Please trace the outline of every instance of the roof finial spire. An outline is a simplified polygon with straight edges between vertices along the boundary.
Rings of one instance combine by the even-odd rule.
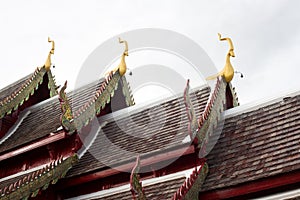
[[[44,65],[45,69],[48,71],[50,70],[51,64],[51,54],[54,54],[55,46],[55,44],[53,40],[50,40],[50,37],[48,37],[48,41],[50,44],[50,42],[52,43],[52,47],[49,53],[46,61]]]
[[[119,39],[119,43],[125,43],[125,49],[122,55],[120,63],[113,71],[115,72],[115,71],[119,70],[120,76],[123,76],[126,72],[127,69],[125,60],[125,56],[128,56],[128,45],[127,41],[123,40],[120,37]]]
[[[227,40],[229,45],[229,50],[226,56],[226,62],[224,67],[222,71],[221,70],[218,74],[211,76],[207,77],[206,80],[211,80],[217,78],[219,76],[223,76],[226,82],[229,83],[233,78],[234,74],[234,70],[232,66],[230,61],[230,57],[235,57],[233,44],[231,39],[229,38],[222,38],[220,33],[218,33],[219,39],[220,41],[224,41]]]

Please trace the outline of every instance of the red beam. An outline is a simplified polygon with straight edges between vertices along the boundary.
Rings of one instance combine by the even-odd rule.
[[[125,171],[131,171],[135,164],[135,161],[127,164],[121,165],[117,167],[117,170],[112,168],[101,171],[95,172],[91,174],[84,175],[77,177],[73,177],[66,179],[64,179],[60,180],[59,187],[61,189],[85,183],[99,179],[111,176],[119,173]],[[194,150],[194,146],[190,146],[188,147],[179,149],[161,154],[155,155],[148,158],[142,159],[141,157],[141,161],[140,166],[142,167],[161,162],[170,159],[182,156],[183,155],[191,154],[195,152]]]
[[[300,171],[295,171],[297,172],[291,172],[271,177],[262,179],[238,186],[233,186],[226,189],[224,189],[209,191],[201,193],[199,193],[199,199],[224,199],[242,196],[243,195],[248,195],[263,191],[270,189],[275,189],[280,187],[289,185],[291,184],[300,183]]]
[[[61,132],[52,136],[50,136],[41,140],[25,146],[4,154],[0,156],[0,161],[13,157],[17,155],[22,154],[26,152],[30,151],[39,147],[44,146],[46,145],[57,141],[63,139],[67,137],[67,135],[65,132]]]

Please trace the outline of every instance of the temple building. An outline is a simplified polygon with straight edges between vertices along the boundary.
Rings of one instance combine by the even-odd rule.
[[[180,94],[140,106],[135,104],[130,85],[126,78],[126,65],[125,58],[128,54],[127,42],[123,40],[118,41],[125,44],[125,49],[121,56],[120,64],[114,69],[98,80],[66,94],[67,81],[60,88],[57,84],[51,70],[51,56],[55,50],[54,41],[47,39],[53,45],[43,67],[38,67],[33,73],[0,90],[0,200],[13,199],[66,199],[121,200],[168,199],[172,200],[221,199],[300,199],[300,91],[276,98],[239,106],[237,95],[231,82],[235,73],[229,59],[235,56],[231,38],[221,38],[220,34],[218,39],[229,42],[229,48],[224,69],[219,73],[206,79],[215,81],[214,88],[206,84],[192,89],[187,79],[185,90]]]

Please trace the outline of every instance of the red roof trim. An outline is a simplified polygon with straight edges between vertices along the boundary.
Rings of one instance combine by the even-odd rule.
[[[22,147],[12,151],[4,154],[0,156],[0,161],[16,156],[32,150],[42,146],[44,146],[51,143],[61,140],[67,137],[67,135],[65,132],[61,132],[59,133],[36,142]]]
[[[199,193],[199,199],[223,199],[237,197],[244,195],[254,194],[254,193],[270,189],[278,188],[279,187],[289,185],[289,184],[300,183],[300,171],[296,171],[296,172],[285,173],[280,175],[275,176],[257,180],[258,181],[253,181],[249,183],[244,184],[230,187],[225,189],[216,190]]]
[[[109,169],[104,170],[85,175],[83,175],[62,180],[61,181],[59,185],[61,189],[85,183],[99,179],[117,174],[123,171],[129,171],[133,168],[136,163],[136,161],[121,165],[116,169],[109,168]],[[154,155],[150,157],[141,160],[140,167],[145,166],[157,163],[166,160],[185,155],[192,154],[195,152],[194,146],[190,146],[188,147],[187,147],[164,153],[165,154]]]
[[[213,106],[219,94],[220,87],[221,83],[221,81],[218,77],[217,80],[217,82],[215,88],[207,105],[204,110],[204,111],[200,116],[198,120],[198,129],[201,129],[204,123],[208,118],[211,112]]]

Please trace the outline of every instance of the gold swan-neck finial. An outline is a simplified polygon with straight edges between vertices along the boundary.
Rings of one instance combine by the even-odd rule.
[[[125,40],[121,40],[123,39],[119,38],[119,43],[124,43],[125,45],[125,51],[124,49],[123,55],[129,56],[128,55],[128,42]]]
[[[226,60],[225,65],[222,71],[221,70],[218,74],[211,76],[207,77],[206,80],[211,80],[217,78],[219,76],[225,77],[224,78],[227,83],[229,83],[233,78],[234,74],[234,70],[232,66],[230,61],[230,57],[235,57],[233,44],[231,39],[227,37],[228,38],[222,38],[220,33],[218,33],[219,39],[221,41],[225,41],[227,40],[229,45],[229,49],[227,54],[226,56]]]
[[[51,66],[51,55],[54,54],[55,46],[55,44],[53,40],[50,40],[50,37],[48,37],[48,42],[51,43],[52,43],[52,47],[49,53],[45,63],[44,66],[47,71],[49,71]]]
[[[222,38],[220,33],[218,33],[219,39],[220,41],[224,41],[227,40],[229,45],[229,49],[228,53],[231,57],[235,57],[233,44],[231,39],[227,37],[228,38]]]
[[[121,76],[123,76],[126,72],[127,68],[125,60],[125,56],[128,56],[128,44],[126,40],[121,40],[123,39],[119,38],[119,43],[124,43],[125,45],[125,49],[121,57],[121,60],[119,65],[113,70],[114,72],[118,70],[119,70],[120,77]]]

